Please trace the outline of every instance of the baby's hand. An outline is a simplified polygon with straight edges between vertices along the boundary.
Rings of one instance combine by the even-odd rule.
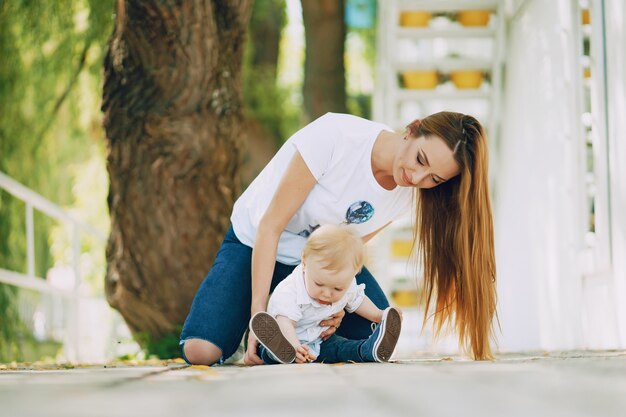
[[[307,363],[312,362],[317,358],[309,352],[309,350],[308,346],[304,345],[300,345],[294,348],[296,348],[296,363]]]

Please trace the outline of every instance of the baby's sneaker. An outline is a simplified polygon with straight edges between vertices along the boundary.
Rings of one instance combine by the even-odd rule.
[[[389,307],[384,310],[381,322],[374,332],[360,347],[360,352],[363,359],[367,361],[388,362],[395,348],[401,332],[401,317],[400,312],[395,308]]]
[[[292,363],[296,357],[296,353],[295,349],[282,333],[279,324],[272,316],[265,312],[258,312],[251,318],[249,326],[250,330],[259,343],[268,350],[277,361],[284,364]]]

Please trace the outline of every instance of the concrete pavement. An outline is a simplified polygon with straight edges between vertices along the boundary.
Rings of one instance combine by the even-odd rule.
[[[587,351],[543,354],[501,354],[495,362],[476,362],[453,358],[431,357],[397,361],[389,364],[287,365],[251,367],[228,366],[194,367],[173,363],[162,366],[95,366],[75,369],[33,370],[27,368],[0,371],[0,415],[4,417],[141,416],[343,416],[551,416],[626,417],[626,351],[592,352]]]

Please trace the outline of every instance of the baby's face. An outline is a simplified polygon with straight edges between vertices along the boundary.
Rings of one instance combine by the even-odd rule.
[[[309,296],[321,304],[330,304],[340,300],[350,286],[356,272],[352,267],[347,266],[337,270],[322,269],[317,261],[311,260],[311,262],[306,262],[303,267],[305,284]]]

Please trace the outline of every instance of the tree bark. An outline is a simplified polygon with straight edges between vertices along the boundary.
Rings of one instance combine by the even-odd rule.
[[[242,120],[241,71],[245,32],[252,0],[159,0],[118,0],[116,28],[110,39],[104,65],[105,75],[102,107],[108,147],[107,166],[110,178],[109,205],[111,220],[111,231],[107,247],[106,295],[110,305],[119,310],[132,331],[146,333],[153,340],[172,332],[184,321],[197,288],[209,269],[229,223],[232,206],[240,191],[241,127]]]
[[[344,23],[344,0],[301,0],[305,33],[306,50],[305,55],[305,70],[303,91],[305,112],[309,120],[313,120],[329,111],[347,113],[345,72],[344,59],[344,47],[346,35],[346,27]]]

